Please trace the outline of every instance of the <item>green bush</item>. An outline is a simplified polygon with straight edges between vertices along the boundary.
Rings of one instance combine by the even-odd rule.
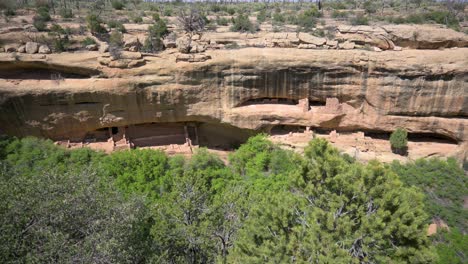
[[[266,21],[268,17],[267,14],[266,10],[264,9],[262,9],[262,11],[261,9],[257,15],[257,21],[258,23],[262,23]]]
[[[44,6],[42,6],[37,9],[37,17],[42,20],[47,22],[51,20],[51,17],[49,13],[49,8]]]
[[[321,17],[321,14],[315,6],[313,6],[313,7],[307,10],[300,14],[299,15],[296,19],[296,25],[297,25],[302,29],[300,30],[309,31],[316,26],[317,20],[317,18]]]
[[[392,23],[399,24],[414,24],[435,23],[442,24],[453,29],[458,30],[460,29],[459,19],[451,13],[447,11],[430,11],[432,12],[414,13],[410,14],[405,17],[401,16],[393,17],[388,17],[387,20]]]
[[[169,31],[168,31],[166,22],[163,20],[159,20],[154,24],[148,27],[149,37],[162,38],[169,34]]]
[[[122,33],[116,30],[112,31],[112,32],[109,37],[109,44],[114,47],[122,47],[124,43],[123,42],[123,37]]]
[[[432,218],[437,219],[439,218],[443,220],[451,227],[455,227],[465,232],[468,230],[468,224],[466,220],[468,216],[468,212],[463,209],[464,197],[468,196],[468,180],[463,170],[454,159],[449,159],[445,160],[433,158],[431,159],[421,159],[405,164],[397,162],[392,163],[392,169],[399,175],[401,180],[408,185],[418,187],[426,193],[425,202],[426,206],[426,210]]]
[[[365,16],[362,15],[359,15],[355,16],[355,17],[350,20],[352,21],[350,21],[352,25],[368,25],[369,23],[368,18]]]
[[[372,14],[377,12],[377,6],[375,2],[376,1],[370,0],[366,0],[368,1],[365,1],[363,6],[365,11],[366,11],[367,14]]]
[[[235,14],[236,12],[235,8],[231,7],[228,7],[226,11],[230,16],[231,14],[231,16]]]
[[[161,19],[159,13],[154,13],[152,16],[154,22],[157,22]]]
[[[132,19],[134,23],[141,23],[143,22],[143,18],[142,17],[138,15],[134,15]]]
[[[73,13],[71,9],[61,8],[63,9],[60,9],[59,13],[62,18],[71,18],[73,17]]]
[[[143,44],[142,51],[150,53],[154,53],[160,51],[164,49],[164,44],[163,46],[162,38],[163,38],[169,34],[169,32],[167,28],[167,26],[164,20],[158,20],[156,23],[148,27],[148,36]]]
[[[247,15],[241,14],[240,14],[236,17],[231,19],[233,24],[231,27],[231,31],[244,32],[253,32],[258,31],[258,27],[255,26],[250,20]]]
[[[395,153],[403,155],[407,152],[408,135],[406,130],[401,128],[397,128],[391,135],[390,138],[390,142],[392,151]]]
[[[107,24],[109,28],[114,28],[122,33],[126,33],[126,29],[123,24],[122,22],[114,20],[110,20],[112,21],[108,21]]]
[[[451,230],[442,230],[441,233],[438,229],[438,233],[434,236],[433,240],[436,246],[437,254],[438,252],[439,258],[437,264],[444,264],[448,263],[453,264],[465,264],[467,260],[467,256],[465,255],[468,251],[468,235],[462,233],[459,229],[455,228],[451,228]]]
[[[164,16],[172,16],[173,11],[172,8],[171,8],[167,6],[165,7],[163,12]]]
[[[50,29],[48,35],[53,37],[53,50],[57,52],[62,52],[66,50],[67,50],[69,43],[69,30],[67,31],[57,24],[53,24]]]
[[[251,185],[255,190],[251,196],[251,206],[247,219],[239,231],[233,248],[228,257],[228,263],[289,263],[292,258],[298,263],[309,263],[312,258],[319,260],[318,263],[363,263],[362,255],[370,263],[432,263],[436,257],[426,235],[426,215],[424,211],[422,193],[414,188],[405,187],[394,172],[375,161],[365,165],[349,162],[340,156],[339,152],[322,139],[314,139],[309,144],[301,161],[297,163],[277,165],[281,168],[292,167],[286,177],[287,181],[281,183],[281,174],[272,173],[269,165],[285,160],[292,155],[285,153],[273,159],[274,147],[257,141],[236,161],[232,166],[241,168],[240,172],[248,179],[253,179]],[[245,169],[251,168],[267,172],[256,177],[251,172]],[[268,179],[275,179],[276,185],[267,185]],[[252,145],[251,141],[245,145]]]
[[[85,39],[81,41],[82,46],[85,47],[89,45],[91,45],[96,44],[95,40],[93,38],[87,37]]]
[[[284,23],[286,20],[282,13],[275,12],[273,15],[272,20],[273,24],[280,25],[284,24]]]
[[[107,32],[105,28],[101,25],[102,22],[100,18],[95,14],[91,13],[92,14],[87,15],[86,20],[88,28],[91,32],[92,34],[101,33],[105,33]]]
[[[227,26],[229,24],[229,20],[227,18],[221,17],[218,16],[216,19],[217,26],[218,25],[223,26]]]
[[[113,8],[117,10],[121,10],[125,7],[125,3],[121,1],[117,0],[113,0],[112,2],[111,0],[111,4]]]
[[[343,18],[343,19],[348,17],[348,13],[346,11],[342,11],[334,10],[332,13],[332,17],[335,18]]]
[[[47,28],[47,23],[43,20],[35,16],[34,18],[33,16],[33,26],[39,31],[45,31]]]

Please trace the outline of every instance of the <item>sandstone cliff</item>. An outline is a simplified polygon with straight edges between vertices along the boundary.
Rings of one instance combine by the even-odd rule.
[[[102,128],[165,122],[198,122],[204,126],[205,140],[214,142],[224,136],[229,144],[237,143],[256,131],[268,131],[277,125],[284,125],[354,131],[391,132],[397,127],[406,127],[410,133],[447,138],[461,144],[468,142],[468,48],[442,50],[406,50],[399,52],[372,52],[361,50],[309,50],[270,48],[246,48],[233,50],[210,50],[205,53],[213,59],[198,63],[176,62],[176,55],[169,51],[153,56],[144,56],[145,65],[131,69],[112,69],[99,65],[99,52],[64,54],[12,56],[8,54],[0,54],[0,130],[5,133],[20,136],[31,135],[59,140],[83,140],[87,134]]]

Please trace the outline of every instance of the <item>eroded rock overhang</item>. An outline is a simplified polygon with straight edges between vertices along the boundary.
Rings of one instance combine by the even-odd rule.
[[[48,55],[48,59],[29,57],[17,57],[14,70],[23,69],[25,76],[38,66],[43,73],[37,78],[22,78],[23,74],[15,72],[0,79],[0,115],[1,131],[10,135],[23,136],[31,135],[59,140],[67,139],[83,140],[90,132],[105,128],[156,123],[194,122],[221,125],[218,130],[233,128],[256,132],[267,132],[276,125],[293,125],[317,128],[356,131],[392,131],[397,127],[403,127],[414,133],[439,135],[460,143],[468,141],[468,61],[468,49],[434,51],[412,50],[397,52],[388,51],[379,53],[353,50],[309,50],[253,48],[235,50],[208,51],[212,59],[201,63],[176,62],[175,56],[169,53],[162,53],[157,57],[150,58],[143,67],[132,69],[109,69],[99,66],[97,60],[99,53]],[[55,72],[62,73],[59,78],[47,77]],[[1,57],[4,62],[12,58]]]

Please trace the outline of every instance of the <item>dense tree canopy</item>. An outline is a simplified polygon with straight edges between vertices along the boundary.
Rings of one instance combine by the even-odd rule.
[[[466,236],[459,230],[434,238],[435,251],[425,234],[427,225],[435,215],[462,229],[464,212],[457,209],[461,204],[459,194],[466,193],[466,177],[453,161],[420,161],[406,165],[395,163],[388,167],[374,161],[364,166],[344,156],[324,140],[313,139],[302,155],[282,149],[268,140],[265,135],[256,135],[230,155],[228,165],[206,149],[200,149],[189,159],[179,156],[169,157],[159,151],[141,149],[117,152],[107,155],[87,149],[68,150],[55,146],[52,142],[31,138],[18,139],[8,138],[0,140],[0,234],[1,238],[0,257],[6,263],[27,262],[146,263],[429,263],[443,259],[451,259],[453,263],[463,263],[460,253],[465,249]],[[424,194],[431,178],[441,177],[441,187],[434,190],[437,195],[453,202],[453,207],[430,206],[431,197]]]

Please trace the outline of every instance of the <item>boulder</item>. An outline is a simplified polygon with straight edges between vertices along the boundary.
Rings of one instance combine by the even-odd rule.
[[[190,53],[200,53],[206,51],[206,47],[205,45],[197,44],[191,47],[193,48],[190,49]]]
[[[101,65],[109,65],[109,64],[112,60],[111,58],[107,57],[100,57],[99,56],[98,61]]]
[[[338,45],[338,41],[334,40],[327,40],[326,44],[331,48],[336,48]]]
[[[376,52],[380,52],[383,50],[378,47],[373,47],[373,50]]]
[[[396,46],[395,46],[393,50],[396,51],[402,51],[402,47]]]
[[[175,48],[176,48],[176,41],[171,39],[163,39],[163,44],[166,49]]]
[[[130,60],[125,60],[119,59],[117,60],[116,60],[109,62],[108,66],[111,68],[119,68],[123,69],[128,67],[129,61]]]
[[[191,49],[191,40],[188,36],[184,36],[179,38],[176,40],[176,46],[179,52],[184,53],[189,53]]]
[[[111,68],[118,68],[123,69],[128,68],[132,68],[144,65],[145,63],[146,62],[142,59],[140,60],[122,59],[114,60],[109,62],[104,59],[102,59],[100,63],[103,64],[103,63],[107,63],[108,64],[104,64]]]
[[[338,48],[347,50],[354,49],[355,45],[355,44],[356,43],[347,41],[343,43],[340,43]]]
[[[124,48],[131,49],[137,51],[141,48],[142,44],[141,43],[137,37],[131,37],[125,40],[124,41]]]
[[[17,50],[17,52],[21,53],[25,53],[26,52],[26,48],[25,45],[20,46]]]
[[[38,50],[38,53],[43,54],[50,54],[51,52],[50,48],[46,45],[41,45]]]
[[[109,45],[106,43],[101,43],[99,47],[99,51],[100,53],[104,53],[109,51]]]
[[[123,59],[137,60],[142,58],[142,54],[139,52],[122,51],[120,57]]]
[[[39,43],[33,42],[27,42],[25,48],[26,53],[31,54],[37,53],[39,49]]]
[[[313,49],[317,48],[317,46],[313,44],[299,44],[298,48],[301,49]]]
[[[203,62],[207,60],[211,59],[211,56],[204,54],[179,54],[176,59],[176,62],[182,61],[191,62]]]
[[[135,46],[133,46],[129,48],[128,51],[133,52],[138,52],[139,50],[139,48]]]
[[[85,48],[86,50],[91,51],[97,51],[98,49],[98,45],[96,44],[89,44],[91,45],[87,45]]]
[[[319,46],[324,45],[327,41],[327,39],[313,36],[313,35],[306,33],[304,33],[300,32],[297,36],[300,41],[307,44],[313,44],[317,46]]]

